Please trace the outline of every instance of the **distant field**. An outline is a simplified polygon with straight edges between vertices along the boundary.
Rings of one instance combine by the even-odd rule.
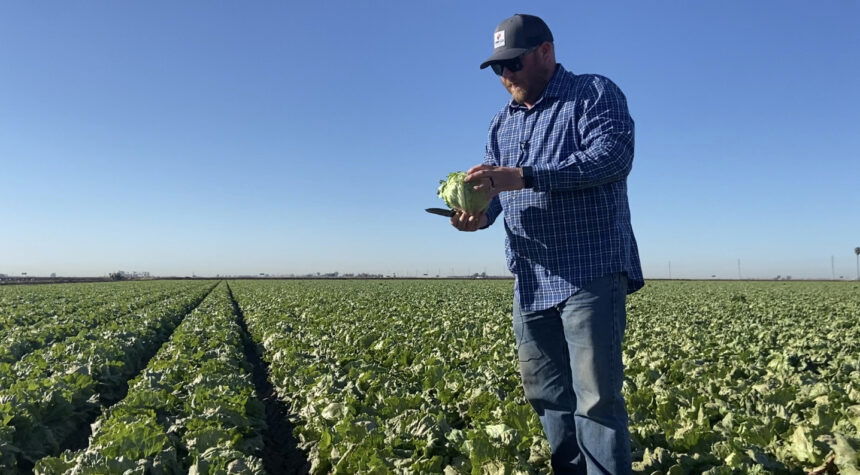
[[[535,415],[522,396],[510,323],[512,281],[183,280],[0,287],[0,473],[187,473],[280,473],[285,470],[345,472],[548,473],[548,450]],[[628,299],[628,327],[625,341],[626,393],[637,473],[803,473],[816,469],[850,473],[858,468],[860,441],[860,282],[738,282],[654,281]]]

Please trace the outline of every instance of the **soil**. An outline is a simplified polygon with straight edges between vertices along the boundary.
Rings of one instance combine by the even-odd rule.
[[[293,435],[294,426],[289,419],[289,409],[286,403],[280,399],[276,391],[268,378],[268,363],[261,359],[259,348],[250,335],[247,328],[244,315],[228,284],[228,289],[239,324],[243,331],[244,349],[246,358],[252,365],[252,376],[258,396],[265,406],[267,428],[263,434],[265,446],[262,456],[265,468],[270,473],[274,475],[287,474],[291,475],[298,474],[303,475],[309,473],[310,465],[306,455],[298,446],[298,442]]]

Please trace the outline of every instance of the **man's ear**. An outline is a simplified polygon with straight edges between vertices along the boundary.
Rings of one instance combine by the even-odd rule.
[[[541,58],[545,60],[550,58],[554,51],[554,45],[550,42],[544,42],[539,48]]]

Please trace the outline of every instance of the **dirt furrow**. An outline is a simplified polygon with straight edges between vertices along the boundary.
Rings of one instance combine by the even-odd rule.
[[[260,349],[249,333],[242,310],[228,285],[228,290],[238,322],[243,331],[244,349],[246,358],[252,366],[252,376],[257,394],[265,406],[267,427],[263,435],[265,444],[263,456],[264,466],[269,473],[274,475],[287,474],[292,475],[309,473],[310,464],[305,453],[298,448],[297,441],[293,435],[293,425],[288,418],[289,410],[286,404],[280,398],[268,378],[268,363],[261,358]]]

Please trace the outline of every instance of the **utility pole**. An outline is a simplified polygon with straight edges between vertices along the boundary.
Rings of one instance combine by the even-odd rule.
[[[860,247],[855,247],[854,251],[857,257],[857,280],[860,280]]]

